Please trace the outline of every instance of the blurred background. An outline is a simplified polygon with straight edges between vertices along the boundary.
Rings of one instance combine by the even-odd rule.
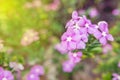
[[[13,62],[14,61],[23,64],[25,69],[21,72],[22,76],[20,80],[25,80],[26,74],[33,65],[38,64],[42,65],[45,69],[45,75],[41,76],[41,80],[112,80],[112,73],[120,73],[120,69],[118,68],[118,64],[120,60],[120,27],[120,0],[0,0],[0,49],[5,52],[6,52],[6,56],[3,60],[3,56],[4,55],[0,54],[0,65],[6,67],[7,67],[9,62]],[[91,19],[93,23],[97,23],[99,21],[104,20],[108,22],[109,26],[110,33],[112,34],[115,39],[115,41],[111,43],[110,44],[111,47],[106,47],[102,49],[101,50],[102,46],[96,53],[95,51],[90,57],[83,60],[76,66],[72,73],[66,73],[62,71],[62,65],[61,67],[62,62],[66,60],[66,55],[62,55],[54,48],[56,44],[60,42],[60,38],[63,33],[65,30],[65,26],[67,21],[71,20],[71,15],[74,10],[78,11],[79,15],[85,15],[90,19]]]

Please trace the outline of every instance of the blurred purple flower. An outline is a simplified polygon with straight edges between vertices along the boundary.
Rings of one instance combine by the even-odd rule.
[[[74,52],[76,53],[69,52],[68,56],[69,54],[69,58],[73,63],[77,63],[81,61],[82,53],[83,52]]]
[[[114,9],[112,12],[112,14],[116,16],[120,15],[120,10],[118,9]]]
[[[112,80],[120,80],[120,75],[116,73],[113,73],[112,76],[113,76]]]
[[[39,65],[35,65],[35,67],[34,65],[30,71],[30,73],[32,73],[38,76],[45,74],[44,73],[44,68],[43,67]]]
[[[0,80],[14,80],[14,77],[10,71],[4,70],[1,68],[0,71]]]
[[[62,46],[62,44],[60,43],[56,45],[55,48],[57,50],[62,54],[64,54],[68,52],[69,51],[65,48],[67,47]]]
[[[1,75],[2,75],[4,71],[4,70],[1,66],[0,69],[0,74]],[[1,78],[1,76],[0,76],[0,80]]]
[[[109,44],[105,44],[107,45],[103,45],[102,49],[104,54],[108,53],[108,52],[112,51],[112,46]]]
[[[112,41],[115,39],[113,37],[110,33],[109,35],[108,26],[107,22],[103,21],[101,21],[98,23],[99,29],[100,30],[96,30],[96,33],[95,31],[94,35],[99,41],[102,45],[103,45],[107,44],[107,40]]]
[[[74,63],[70,60],[63,62],[62,67],[63,67],[63,71],[66,72],[72,72],[72,71],[76,64]]]
[[[120,62],[118,62],[118,66],[120,69]]]
[[[33,73],[29,73],[27,76],[27,80],[40,80],[39,76]]]
[[[89,12],[89,16],[92,18],[96,17],[97,15],[98,17],[98,10],[95,8],[91,8]]]

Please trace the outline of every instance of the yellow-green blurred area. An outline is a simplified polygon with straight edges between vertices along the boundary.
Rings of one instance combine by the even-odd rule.
[[[46,74],[40,79],[43,80],[111,80],[111,74],[115,72],[120,74],[120,70],[117,66],[117,64],[120,60],[120,28],[120,14],[118,15],[114,15],[112,14],[113,10],[117,9],[120,10],[120,0],[0,0],[0,40],[3,40],[4,47],[3,52],[6,52],[1,54],[0,55],[0,67],[2,62],[3,66],[7,69],[8,65],[8,63],[13,61],[22,63],[25,67],[25,69],[22,73],[23,77],[29,70],[33,65],[38,64],[43,65],[45,69]],[[112,34],[115,40],[109,44],[112,44],[113,50],[107,54],[103,54],[101,50],[101,46],[100,48],[95,48],[94,52],[91,52],[88,57],[85,55],[82,57],[86,59],[82,61],[81,61],[75,68],[72,73],[64,73],[61,66],[63,61],[67,60],[66,55],[62,55],[57,51],[54,48],[57,43],[60,43],[61,37],[61,36],[66,29],[65,28],[66,23],[71,19],[71,14],[73,10],[81,11],[79,10],[84,10],[85,15],[93,22],[91,23],[97,23],[102,20],[108,21],[110,33]],[[26,41],[32,40],[29,38],[23,37],[24,35],[28,35],[30,36],[37,35],[37,39],[35,36],[36,41],[34,41],[30,44],[26,46],[26,43],[21,44],[22,39]],[[93,18],[90,17],[89,12],[91,8],[95,8],[99,11],[97,12],[100,14]],[[26,34],[25,33],[30,30],[31,31]],[[6,56],[6,58],[3,57]],[[26,79],[21,79],[24,80]]]

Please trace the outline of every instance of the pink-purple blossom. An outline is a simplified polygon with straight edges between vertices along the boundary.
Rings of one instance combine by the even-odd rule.
[[[68,52],[69,51],[65,48],[67,47],[62,46],[62,44],[60,43],[58,44],[56,44],[55,49],[57,50],[62,54],[64,54]]]
[[[97,15],[98,17],[98,10],[95,8],[91,8],[89,11],[89,16],[92,18],[96,17]]]
[[[32,67],[26,78],[28,80],[40,80],[40,76],[43,75],[44,75],[44,68],[43,67],[39,65],[36,65]]]
[[[40,80],[39,76],[33,73],[29,73],[27,76],[27,80]]]
[[[77,63],[81,61],[82,53],[83,52],[76,52],[72,53],[74,52],[69,52],[68,56],[69,54],[69,58],[73,63]]]
[[[112,80],[120,80],[120,75],[116,73],[113,73],[112,76],[113,76]]]
[[[77,42],[76,38],[77,40],[77,35],[75,33],[67,31],[68,32],[66,32],[62,35],[61,40],[62,40],[61,43],[64,47],[64,48],[68,50],[72,50],[76,49]]]
[[[120,15],[120,10],[118,9],[114,9],[112,12],[112,14],[116,16]]]
[[[94,35],[99,41],[102,45],[108,44],[107,43],[108,39],[109,41],[113,41],[114,39],[112,35],[110,34],[109,33],[108,26],[107,22],[103,21],[101,21],[98,23],[99,29],[100,30],[96,30],[96,34],[95,32]]]
[[[86,48],[86,45],[89,40],[89,35],[93,35],[100,43],[100,45],[101,43],[104,47],[106,43],[107,45],[107,41],[112,41],[114,40],[113,36],[109,33],[108,26],[107,22],[103,21],[98,22],[98,24],[92,24],[91,20],[87,19],[87,17],[83,15],[84,16],[79,16],[78,12],[77,11],[73,11],[72,16],[70,17],[72,17],[67,23],[65,27],[67,29],[66,32],[64,32],[61,38],[61,40],[60,44],[56,45],[56,47],[55,48],[63,54],[66,53],[68,53],[69,60],[65,61],[62,65],[64,73],[65,72],[72,72],[73,69],[77,63],[81,61],[82,51],[82,50]],[[93,11],[95,12],[95,15],[97,15],[97,12]]]
[[[44,68],[43,67],[39,65],[36,65],[32,67],[30,72],[35,74],[39,76],[44,74]]]
[[[0,80],[14,80],[14,77],[10,71],[6,70],[4,70],[1,66],[0,68]]]
[[[64,72],[72,72],[74,67],[75,67],[76,64],[74,63],[70,60],[63,62],[62,67]]]

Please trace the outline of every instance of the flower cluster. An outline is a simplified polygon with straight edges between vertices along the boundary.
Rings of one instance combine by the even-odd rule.
[[[33,66],[29,73],[28,72],[27,79],[25,80],[40,80],[39,77],[40,76],[44,74],[44,70],[42,66],[38,65],[34,65],[36,66]]]
[[[14,80],[14,77],[10,71],[6,70],[4,70],[1,66],[0,68],[0,80]]]
[[[62,53],[62,54],[67,53],[68,53],[69,60],[63,63],[63,70],[66,72],[71,72],[74,67],[76,64],[77,63],[81,61],[82,52],[80,51],[86,48],[86,42],[87,44],[89,37],[88,39],[89,35],[93,35],[102,45],[106,45],[108,40],[111,41],[113,41],[114,40],[111,34],[109,34],[108,26],[107,22],[103,21],[98,22],[98,24],[92,24],[92,23],[88,18],[87,20],[86,16],[79,16],[77,12],[78,11],[74,11],[72,14],[72,19],[67,22],[66,27],[67,28],[66,32],[62,35],[61,39],[61,43],[56,46],[56,49]]]
[[[26,31],[23,36],[21,41],[21,45],[26,46],[30,44],[35,41],[39,40],[38,32],[37,32],[32,29],[31,29],[27,31]]]

